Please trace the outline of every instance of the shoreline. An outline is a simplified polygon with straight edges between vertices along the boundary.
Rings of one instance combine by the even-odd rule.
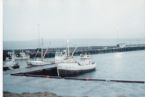
[[[54,93],[50,92],[39,92],[31,93],[27,92],[21,93],[16,93],[5,91],[3,93],[3,97],[73,97],[71,96],[59,96]]]

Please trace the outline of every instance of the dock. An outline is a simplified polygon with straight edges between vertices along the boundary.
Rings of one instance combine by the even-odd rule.
[[[132,83],[141,84],[145,84],[145,81],[141,81],[129,80],[114,80],[100,79],[86,78],[71,77],[61,77],[54,75],[56,76],[52,76],[40,73],[40,71],[38,75],[36,74],[33,73],[35,72],[28,72],[26,73],[20,73],[12,74],[10,75],[16,76],[20,76],[35,77],[49,78],[58,79],[72,80],[76,80],[77,81],[78,80],[83,81],[87,81],[102,82],[108,82],[123,83]],[[37,71],[36,73],[38,73]]]
[[[40,68],[40,67],[32,69],[27,69],[24,71],[20,71],[16,73],[17,72],[10,74],[13,76],[20,76],[35,77],[49,78],[58,79],[73,80],[87,81],[102,82],[108,82],[123,83],[134,83],[141,84],[145,84],[145,81],[133,80],[113,80],[105,79],[91,78],[80,78],[76,76],[72,77],[62,77],[58,76],[57,71],[57,70],[56,66],[52,65],[53,66],[45,66]]]

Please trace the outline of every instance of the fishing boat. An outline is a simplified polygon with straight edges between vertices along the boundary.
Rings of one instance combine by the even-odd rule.
[[[94,71],[96,68],[96,63],[91,60],[90,56],[86,54],[80,57],[80,61],[75,60],[73,57],[73,55],[70,55],[69,49],[69,45],[68,44],[67,51],[67,55],[66,59],[62,62],[58,64],[57,65],[57,70],[58,76],[63,77],[69,77],[78,75],[92,71]]]

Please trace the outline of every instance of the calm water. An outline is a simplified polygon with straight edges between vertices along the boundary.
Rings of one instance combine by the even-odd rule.
[[[116,97],[120,95],[124,95],[128,97],[145,97],[145,84],[131,84],[107,82],[96,82],[82,81],[78,81],[59,79],[38,78],[28,77],[24,77],[20,76],[20,77],[8,75],[14,71],[7,71],[9,72],[4,72],[4,89],[5,91],[18,92],[33,92],[48,91],[53,92],[60,95],[80,96],[99,97]],[[143,51],[136,51],[117,53],[112,53],[104,54],[92,55],[93,60],[97,63],[97,67],[96,71],[79,76],[77,77],[97,78],[116,80],[138,80],[145,81],[145,50],[141,50]],[[21,64],[21,69],[25,69],[26,64],[25,60],[21,61],[17,61]],[[50,59],[48,60],[52,60],[54,59]],[[75,58],[78,59],[78,57]]]
[[[145,50],[144,51],[140,51],[124,52],[114,53],[102,54],[94,55],[92,56],[93,60],[97,63],[97,70],[94,72],[84,75],[82,76],[85,77],[98,78],[109,79],[113,79],[130,80],[145,80]]]

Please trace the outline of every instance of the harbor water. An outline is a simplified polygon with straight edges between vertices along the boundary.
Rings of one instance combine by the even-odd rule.
[[[4,91],[17,92],[15,93],[30,92],[43,92],[47,91],[55,93],[62,96],[74,96],[81,97],[79,96],[98,97],[117,97],[121,96],[132,97],[145,97],[145,84],[129,83],[124,83],[106,82],[102,82],[84,81],[80,81],[60,79],[45,78],[37,77],[14,76],[10,75],[10,74],[17,70],[11,70],[7,71],[4,71]],[[78,76],[76,77],[81,78],[94,78],[98,79],[115,80],[129,80],[134,81],[132,80],[139,81],[145,81],[145,50],[140,51],[121,52],[111,53],[101,54],[91,55],[92,59],[96,62],[97,66],[96,67],[96,71],[95,71]],[[19,71],[26,69],[27,63],[26,65],[27,60],[18,60],[16,61],[20,64],[20,68]],[[53,62],[53,58],[49,58],[48,60]],[[80,57],[76,56],[75,58],[77,59]]]

